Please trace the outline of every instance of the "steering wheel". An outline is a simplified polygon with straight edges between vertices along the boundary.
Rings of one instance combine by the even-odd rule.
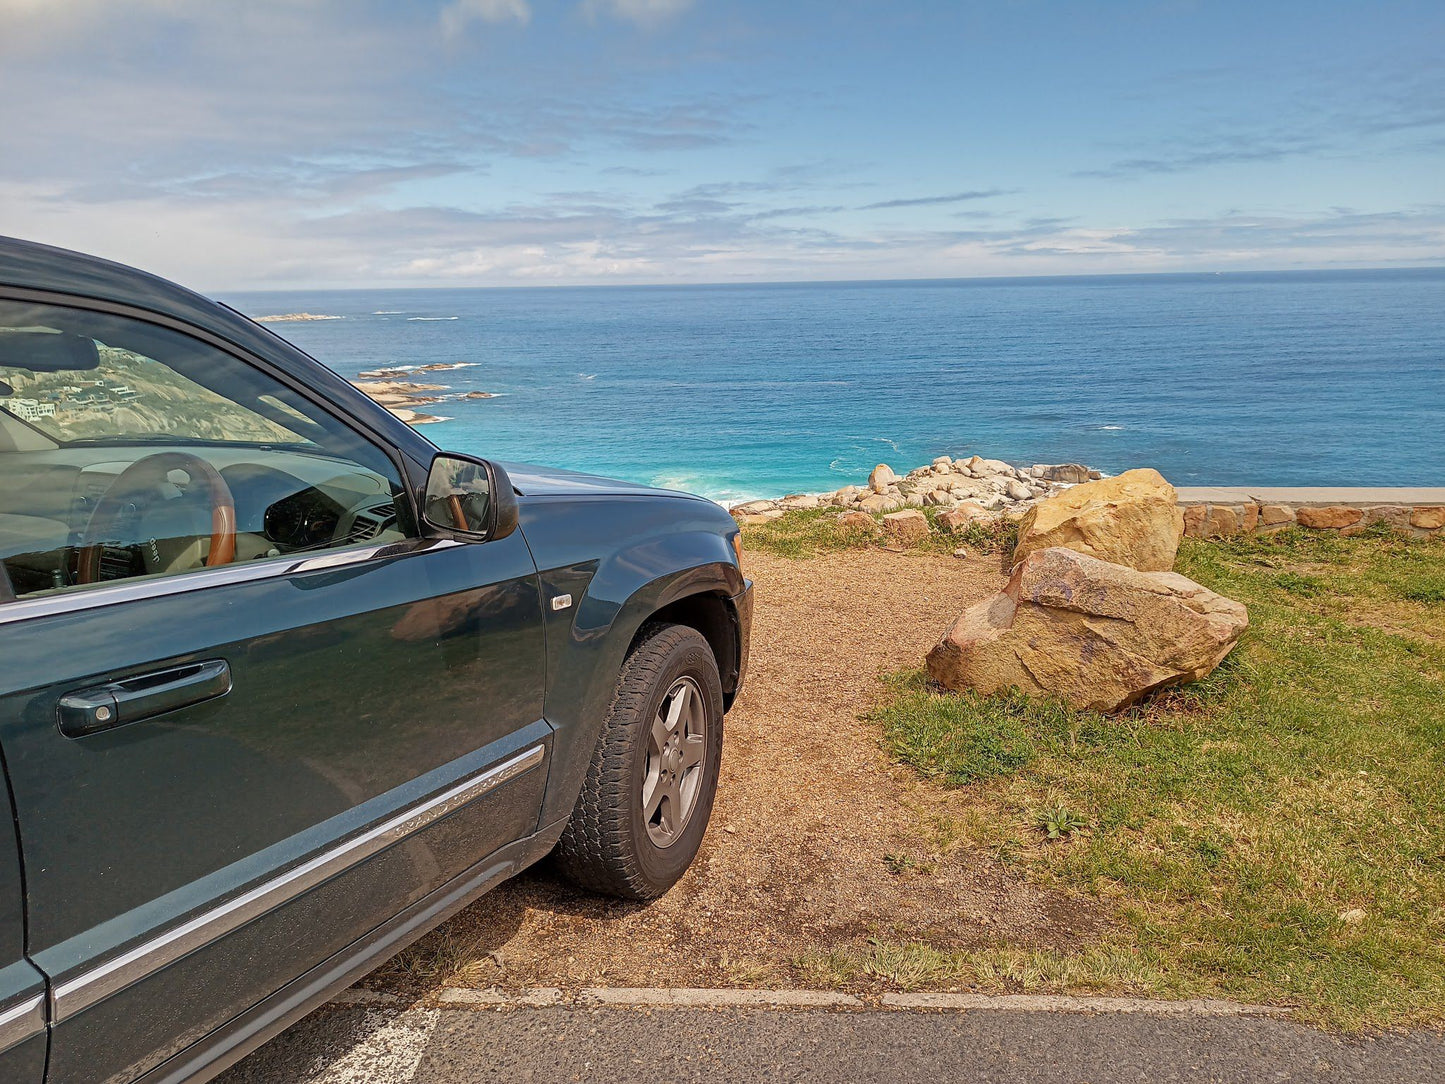
[[[82,585],[99,582],[104,539],[132,497],[165,484],[171,472],[179,470],[189,477],[190,483],[206,495],[211,513],[210,552],[199,562],[209,568],[229,564],[234,558],[236,547],[236,516],[233,496],[225,480],[212,465],[200,457],[185,452],[162,452],[143,457],[126,467],[101,497],[88,522],[78,554],[77,579]],[[150,553],[142,553],[149,572],[174,571],[193,563],[197,557],[185,558],[192,545],[162,564],[156,539],[149,543]]]

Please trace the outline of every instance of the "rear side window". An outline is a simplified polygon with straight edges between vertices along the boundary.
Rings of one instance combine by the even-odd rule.
[[[399,479],[390,458],[342,421],[256,367],[195,337],[130,318],[63,307],[0,300],[0,560],[15,596],[81,589],[121,579],[181,575],[208,567],[398,540],[412,533]]]

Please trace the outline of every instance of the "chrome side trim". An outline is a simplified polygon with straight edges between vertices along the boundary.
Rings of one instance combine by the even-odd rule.
[[[37,994],[0,1013],[0,1054],[37,1034],[42,1033],[46,1027],[45,1004],[45,994]]]
[[[52,986],[51,1017],[57,1024],[185,956],[212,943],[498,787],[540,765],[547,754],[539,744],[380,823],[336,847],[89,970]]]
[[[121,581],[108,585],[32,599],[21,599],[0,604],[0,625],[63,613],[78,612],[129,602],[180,594],[234,584],[289,576],[321,569],[347,567],[364,563],[377,557],[400,556],[432,552],[467,544],[454,539],[431,540],[414,548],[395,543],[356,549],[347,549],[303,559],[266,559],[134,581]]]

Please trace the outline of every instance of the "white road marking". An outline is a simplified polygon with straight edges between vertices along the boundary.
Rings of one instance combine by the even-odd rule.
[[[359,1029],[366,1033],[339,1057],[317,1059],[303,1079],[309,1084],[365,1084],[383,1080],[391,1084],[406,1084],[414,1078],[432,1035],[440,1021],[441,1011],[436,1009],[402,1011],[401,1013],[367,1010]]]

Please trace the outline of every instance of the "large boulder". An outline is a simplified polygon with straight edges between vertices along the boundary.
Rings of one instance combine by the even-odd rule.
[[[1079,484],[1032,507],[1022,520],[1014,556],[1015,564],[1035,551],[1062,546],[1104,560],[1144,571],[1166,571],[1172,568],[1184,527],[1175,489],[1154,469],[1134,469],[1109,478]]]
[[[860,530],[874,532],[878,529],[878,523],[870,514],[857,510],[848,510],[840,513],[836,516],[836,521],[840,527],[850,530]]]
[[[1142,572],[1059,547],[1032,551],[1017,565],[1003,590],[962,613],[926,658],[930,677],[948,688],[994,694],[1015,687],[1028,694],[1057,696],[1075,708],[1114,711],[1131,705],[1155,689],[1199,679],[1214,669],[1234,645],[1248,624],[1245,607],[1173,572]]]
[[[1081,484],[1087,482],[1091,475],[1089,468],[1081,464],[1062,464],[1044,465],[1040,464],[1031,468],[1031,473],[1037,478],[1047,481],[1068,484]]]
[[[965,530],[971,523],[978,521],[987,521],[990,517],[988,511],[975,502],[966,501],[959,503],[956,507],[938,515],[936,522],[944,529],[950,532]]]
[[[883,494],[872,493],[859,502],[858,507],[863,511],[869,513],[888,513],[903,507],[903,500],[899,497]]]
[[[870,473],[868,481],[869,488],[876,494],[885,494],[891,486],[896,486],[899,480],[889,465],[879,463]]]
[[[915,545],[927,537],[930,531],[929,522],[925,514],[914,509],[909,509],[883,515],[882,525],[887,538],[894,543],[905,547]]]

